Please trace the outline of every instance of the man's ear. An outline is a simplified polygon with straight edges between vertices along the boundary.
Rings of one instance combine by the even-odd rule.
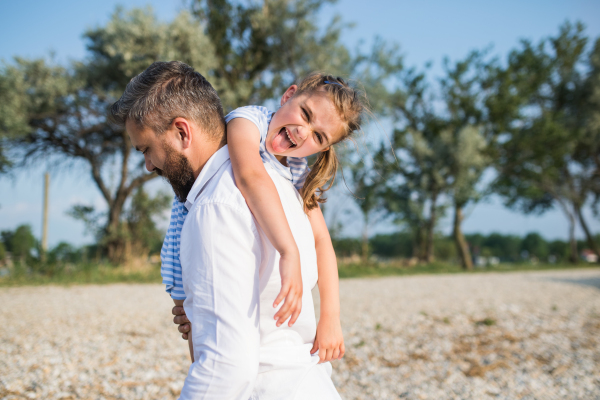
[[[289,87],[283,95],[281,99],[281,105],[285,104],[296,92],[297,90],[297,85],[293,85]]]
[[[192,143],[193,137],[191,124],[187,119],[178,117],[173,120],[172,126],[176,129],[177,139],[180,143],[181,149],[186,149],[190,147]]]

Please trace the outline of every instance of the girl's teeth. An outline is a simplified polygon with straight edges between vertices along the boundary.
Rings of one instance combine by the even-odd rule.
[[[287,128],[285,128],[286,132],[286,134],[291,143],[292,143],[292,147],[295,147],[297,145],[292,138]]]

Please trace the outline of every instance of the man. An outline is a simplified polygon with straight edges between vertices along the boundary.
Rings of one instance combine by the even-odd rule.
[[[235,183],[225,139],[225,125],[220,100],[210,84],[189,66],[179,62],[157,62],[132,80],[119,101],[111,109],[114,121],[125,125],[133,146],[144,154],[147,169],[158,173],[167,179],[188,210],[181,237],[181,261],[186,299],[184,303],[185,312],[192,325],[191,335],[194,343],[194,362],[190,366],[180,399],[340,399],[330,379],[330,363],[318,364],[319,358],[310,354],[316,331],[315,317],[310,290],[304,290],[302,312],[293,327],[275,325],[274,315],[276,311],[270,304],[280,291],[279,256],[254,219]],[[317,273],[315,247],[310,224],[302,209],[299,196],[289,181],[267,167],[269,173],[275,184],[300,252],[304,287],[311,288],[316,284]]]

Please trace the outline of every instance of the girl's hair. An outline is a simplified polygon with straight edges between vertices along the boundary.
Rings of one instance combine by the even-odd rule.
[[[342,134],[335,143],[326,150],[319,153],[305,181],[303,188],[303,198],[304,208],[306,212],[318,206],[318,203],[323,203],[327,200],[322,198],[323,194],[332,187],[339,164],[333,145],[346,139],[354,132],[360,129],[363,112],[367,110],[366,99],[365,95],[352,87],[340,77],[319,73],[312,73],[301,81],[295,94],[309,94],[319,91],[324,91],[333,103],[343,123]]]

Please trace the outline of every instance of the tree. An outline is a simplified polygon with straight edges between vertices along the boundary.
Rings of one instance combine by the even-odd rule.
[[[6,144],[2,137],[10,137],[10,159],[18,161],[21,166],[39,162],[40,156],[57,164],[79,162],[87,168],[107,204],[108,212],[102,224],[102,236],[110,257],[114,262],[121,259],[127,245],[127,234],[123,219],[125,203],[137,189],[157,175],[142,173],[140,157],[132,154],[127,132],[107,122],[107,109],[122,93],[129,80],[155,61],[177,59],[191,65],[213,83],[227,109],[249,104],[260,104],[283,93],[282,89],[310,70],[325,70],[346,76],[371,71],[369,66],[382,55],[381,46],[375,48],[373,54],[352,56],[346,47],[340,43],[340,36],[345,26],[338,16],[333,16],[323,31],[314,25],[322,7],[331,0],[267,0],[260,2],[238,2],[223,0],[199,0],[190,3],[192,13],[182,12],[170,24],[157,21],[150,9],[126,11],[118,7],[107,25],[88,30],[84,35],[88,51],[85,59],[62,66],[43,60],[28,60],[16,58],[13,63],[3,65],[0,71],[0,155]],[[112,175],[118,177],[116,182],[110,182]],[[383,83],[377,83],[373,88],[381,88]]]
[[[140,255],[148,254],[150,252],[159,252],[161,247],[164,235],[156,226],[156,224],[152,217],[161,214],[159,213],[171,204],[171,197],[164,193],[159,193],[151,198],[141,186],[133,196],[130,207],[126,215],[126,221],[131,239],[132,253]]]
[[[523,239],[521,245],[521,249],[529,254],[530,257],[535,257],[539,259],[546,259],[548,255],[549,251],[548,244],[538,233],[528,233]]]
[[[0,102],[3,106],[0,115],[0,127],[4,134],[25,133],[11,142],[11,152],[23,167],[45,160],[51,162],[51,167],[74,165],[87,167],[107,206],[108,210],[102,230],[102,236],[111,260],[121,262],[127,242],[122,217],[126,201],[134,191],[158,175],[143,172],[141,157],[132,154],[127,132],[107,121],[108,108],[121,94],[130,79],[156,60],[180,59],[201,70],[211,68],[210,44],[206,39],[200,26],[188,13],[182,13],[170,24],[159,23],[149,10],[134,10],[127,12],[118,8],[107,25],[87,31],[84,36],[87,43],[88,54],[85,60],[63,66],[55,65],[44,60],[28,60],[16,58],[13,64],[3,66],[0,79],[11,84],[8,91],[0,93]],[[6,99],[10,100],[10,108],[4,108]],[[111,175],[117,175],[117,182],[111,182]],[[202,49],[210,49],[205,54]]]
[[[388,190],[385,196],[388,210],[400,216],[414,228],[421,261],[432,262],[434,252],[434,230],[439,215],[443,212],[445,204],[440,204],[445,197],[451,199],[454,210],[453,234],[463,266],[468,269],[472,269],[472,261],[468,246],[461,229],[464,208],[467,204],[476,202],[481,196],[480,182],[483,172],[490,165],[490,159],[486,152],[487,142],[484,129],[483,94],[481,87],[485,53],[473,52],[465,59],[452,66],[445,62],[446,77],[440,81],[441,87],[439,94],[434,93],[426,81],[425,73],[416,73],[414,69],[407,71],[403,78],[404,90],[391,97],[391,107],[396,110],[398,121],[404,125],[394,131],[393,147],[399,150],[395,164],[388,156],[387,165],[383,169],[394,178],[388,180]],[[380,154],[384,154],[386,146],[382,145]],[[445,107],[440,111],[440,103]]]
[[[520,209],[527,213],[542,213],[558,204],[569,220],[570,256],[572,262],[577,262],[578,252],[575,237],[575,227],[578,219],[586,235],[590,247],[597,253],[598,248],[581,211],[584,205],[593,194],[598,181],[598,145],[590,133],[594,126],[588,102],[593,96],[587,85],[594,82],[594,55],[590,57],[592,65],[585,65],[585,51],[587,39],[583,34],[583,24],[564,23],[557,36],[545,39],[535,46],[530,41],[521,41],[521,48],[511,51],[506,68],[496,67],[491,77],[492,94],[488,99],[492,124],[497,133],[502,139],[496,147],[498,156],[497,167],[499,175],[494,185],[495,190],[503,197],[508,206]]]
[[[449,169],[448,178],[449,193],[452,199],[454,210],[453,237],[464,269],[473,269],[472,256],[461,227],[464,217],[464,210],[467,205],[476,203],[484,196],[485,190],[480,187],[483,174],[490,166],[492,161],[488,149],[493,138],[490,130],[486,128],[487,114],[484,105],[486,93],[484,89],[484,81],[487,71],[486,52],[473,51],[466,58],[451,65],[447,59],[445,63],[445,76],[441,81],[441,97],[448,112],[443,118],[445,128],[440,136],[446,150],[447,161]]]
[[[346,47],[340,44],[341,31],[348,25],[342,24],[339,16],[335,15],[326,23],[327,28],[323,31],[315,25],[323,6],[336,0],[266,0],[255,2],[241,2],[229,0],[197,0],[191,2],[191,11],[204,28],[204,32],[214,50],[215,65],[210,72],[211,79],[227,111],[245,104],[258,104],[281,95],[286,87],[311,71],[322,70],[347,76],[352,72],[355,61]]]
[[[369,253],[369,226],[373,222],[374,214],[377,210],[379,199],[377,191],[381,183],[377,174],[371,167],[366,164],[363,157],[356,162],[350,165],[352,188],[352,194],[356,203],[361,211],[363,219],[362,243],[361,252],[363,264],[368,261]]]
[[[36,246],[36,240],[32,232],[31,225],[19,225],[14,231],[2,231],[0,235],[7,251],[11,253],[12,259],[19,260],[23,263],[27,261],[33,257],[32,252]]]
[[[395,129],[391,141],[392,152],[386,142],[382,143],[376,158],[376,167],[386,183],[381,193],[388,213],[395,215],[396,221],[406,223],[414,238],[414,255],[422,262],[433,262],[434,246],[434,230],[439,216],[443,215],[444,207],[439,202],[445,190],[448,170],[444,155],[446,151],[438,138],[442,126],[435,112],[424,73],[418,73],[412,68],[401,74],[402,87],[390,96],[388,106],[395,115],[395,119],[402,122],[403,126]]]
[[[589,187],[593,197],[592,202],[592,208],[596,216],[600,216],[600,38],[596,39],[593,49],[589,54],[588,63],[590,69],[585,81],[583,94],[584,118],[584,133],[578,147],[576,156],[580,163],[585,165],[591,171],[591,175],[589,179]],[[589,239],[591,235],[589,231],[585,233],[588,240],[588,245],[593,249],[593,245]],[[583,221],[581,212],[579,212],[580,220],[582,227],[585,226]],[[600,241],[596,238],[592,242],[598,244]]]

